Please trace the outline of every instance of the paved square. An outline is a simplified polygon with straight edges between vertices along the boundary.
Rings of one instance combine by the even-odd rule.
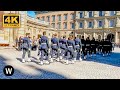
[[[34,58],[32,58],[32,62],[30,62],[22,63],[20,59],[21,59],[22,53],[21,51],[17,51],[14,49],[0,49],[0,79],[120,79],[120,48],[115,48],[115,49],[110,57],[103,57],[100,55],[96,55],[98,56],[89,59],[85,61],[79,62],[75,62],[75,64],[73,64],[65,65],[59,62],[55,62],[50,64],[51,65],[45,65],[41,66],[37,64],[37,60]],[[13,75],[14,76],[5,76],[3,72],[3,68],[7,65],[10,65],[14,67],[15,71]],[[36,51],[32,51],[31,55],[33,56],[31,57],[36,57],[37,53]]]

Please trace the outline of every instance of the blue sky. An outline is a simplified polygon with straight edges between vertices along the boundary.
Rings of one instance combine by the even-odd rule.
[[[35,17],[35,15],[34,11],[27,11],[27,14],[32,17]]]

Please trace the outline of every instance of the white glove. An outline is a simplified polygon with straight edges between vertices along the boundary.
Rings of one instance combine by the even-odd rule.
[[[75,51],[76,53],[76,50]]]
[[[29,48],[28,50],[30,51],[32,49]]]
[[[50,49],[48,51],[50,54]]]
[[[58,50],[61,54],[61,50],[59,49]]]

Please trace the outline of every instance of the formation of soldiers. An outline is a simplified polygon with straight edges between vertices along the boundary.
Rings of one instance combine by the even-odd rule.
[[[65,36],[58,38],[57,39],[57,34],[54,34],[50,41],[49,40],[47,36],[46,37],[46,32],[43,32],[43,35],[39,38],[38,43],[38,47],[37,45],[38,51],[37,53],[36,51],[37,57],[37,58],[39,61],[39,63],[37,64],[43,65],[44,63],[49,64],[55,61],[59,62],[63,61],[68,65],[70,63],[75,63],[76,61],[80,61],[85,60],[91,57],[95,57],[97,53],[98,54],[102,54],[103,56],[108,55],[112,52],[112,43],[107,39],[102,39],[101,41],[99,40],[95,40],[95,38],[94,37],[91,41],[89,37],[88,37],[85,39],[83,35],[81,39],[80,40],[78,36],[74,38],[72,37],[74,36],[69,36],[68,40]],[[28,35],[25,35],[27,36],[23,38],[22,43],[22,52],[23,50],[22,61],[23,63],[26,62],[25,57],[26,53],[28,53],[28,60],[26,61],[30,62],[31,60],[31,40],[30,40]],[[45,61],[45,62],[42,61],[46,60]]]

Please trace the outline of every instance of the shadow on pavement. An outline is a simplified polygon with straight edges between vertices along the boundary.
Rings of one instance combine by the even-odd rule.
[[[110,65],[120,67],[120,53],[117,53],[113,52],[113,54],[112,52],[110,56],[105,56],[103,57],[102,55],[98,55],[95,57],[94,55],[93,57],[88,59],[87,61],[91,61],[101,63]]]
[[[34,66],[30,65],[26,65],[27,67],[31,67],[37,71],[39,73],[37,75],[27,74],[20,72],[22,71],[17,69],[13,67],[15,66],[12,67],[16,70],[13,71],[15,71],[13,75],[11,76],[5,76],[3,72],[3,68],[7,65],[6,62],[8,61],[5,57],[1,56],[0,57],[0,79],[68,79],[66,77],[57,73],[53,72],[38,68]],[[20,57],[19,59],[18,57],[17,59],[21,61]]]

